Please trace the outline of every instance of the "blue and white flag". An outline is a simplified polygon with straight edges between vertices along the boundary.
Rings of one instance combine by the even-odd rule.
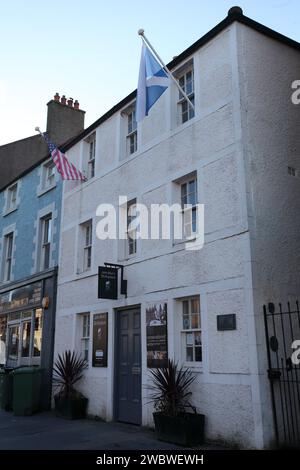
[[[170,79],[168,75],[145,44],[143,44],[141,58],[137,93],[136,110],[136,121],[138,122],[148,115],[150,109],[164,92],[170,84]]]

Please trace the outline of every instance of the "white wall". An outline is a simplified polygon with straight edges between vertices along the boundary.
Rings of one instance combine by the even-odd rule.
[[[261,318],[262,303],[273,299],[277,281],[288,287],[296,271],[296,264],[282,276],[277,268],[283,262],[286,269],[294,260],[286,261],[296,247],[296,226],[291,223],[292,215],[296,221],[297,202],[293,202],[292,212],[288,215],[290,206],[298,190],[297,181],[289,181],[286,171],[287,158],[294,162],[293,151],[297,133],[283,135],[278,109],[283,103],[283,97],[274,100],[266,85],[272,65],[282,80],[286,67],[295,60],[294,51],[283,55],[286,63],[278,63],[279,45],[235,23],[194,54],[196,117],[185,124],[178,127],[173,104],[177,92],[173,88],[165,93],[139,128],[139,149],[132,157],[124,158],[120,137],[123,123],[121,114],[117,113],[97,129],[96,177],[84,184],[66,182],[64,188],[55,354],[76,345],[76,314],[82,312],[109,312],[109,353],[108,368],[89,368],[80,387],[89,398],[89,413],[109,420],[113,419],[114,308],[141,304],[142,338],[143,425],[152,425],[151,407],[147,405],[147,386],[145,309],[148,302],[168,301],[169,355],[180,361],[178,298],[200,294],[203,335],[203,364],[194,369],[197,375],[193,398],[200,411],[207,416],[207,437],[213,439],[222,439],[248,447],[264,447],[271,435],[271,411],[266,408],[268,430],[264,436],[262,430],[263,412],[261,403],[266,401],[265,391],[268,384],[259,382],[261,358],[257,352],[257,317]],[[140,241],[136,256],[125,262],[125,276],[128,281],[128,298],[115,301],[97,300],[97,267],[107,261],[119,262],[118,241],[100,241],[94,236],[92,270],[87,274],[77,274],[78,256],[78,225],[93,217],[94,229],[97,223],[96,208],[101,203],[118,203],[118,195],[125,195],[145,204],[174,202],[174,180],[197,170],[199,202],[205,204],[205,247],[199,252],[189,252],[181,245],[173,246],[172,241]],[[217,332],[216,315],[235,312],[238,326],[235,331]],[[68,157],[76,164],[81,164],[83,157],[83,144],[79,143],[68,152]],[[285,213],[279,235],[273,236],[279,224],[274,200]],[[273,264],[272,253],[278,246],[284,249],[277,265]],[[293,247],[288,247],[284,224],[295,239]],[[282,82],[275,85],[274,92],[281,94]],[[266,66],[260,67],[260,47]],[[272,101],[273,111],[266,107],[266,101]],[[272,282],[264,282],[272,272]],[[275,190],[280,185],[281,198]],[[267,60],[265,56],[271,51],[273,55]],[[286,110],[286,123],[290,119]]]

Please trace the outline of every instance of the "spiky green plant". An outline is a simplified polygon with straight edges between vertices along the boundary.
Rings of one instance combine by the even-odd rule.
[[[159,411],[169,416],[177,416],[185,413],[188,408],[192,408],[196,412],[195,407],[192,406],[189,400],[192,394],[190,388],[196,377],[192,374],[191,369],[180,367],[172,360],[168,360],[167,366],[163,368],[158,368],[150,370],[153,381],[152,385],[148,387],[150,391],[150,403],[153,403],[156,411]]]
[[[68,398],[73,395],[77,393],[74,388],[74,385],[80,381],[83,376],[83,372],[87,367],[87,362],[80,355],[73,351],[67,350],[62,355],[58,354],[58,358],[55,362],[53,369],[53,379],[54,383],[59,389],[59,394],[61,397]]]

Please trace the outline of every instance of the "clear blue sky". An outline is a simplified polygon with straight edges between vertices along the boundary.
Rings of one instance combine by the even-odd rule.
[[[141,26],[166,63],[180,53],[225,17],[229,8],[236,4],[243,8],[244,14],[300,42],[299,14],[300,10],[300,0],[241,0],[236,2],[232,0],[129,0],[0,0],[0,145],[34,134],[34,127],[38,125],[45,130],[46,118],[46,104],[56,92],[78,99],[82,109],[86,110],[86,125],[90,124],[135,88],[137,83],[141,44],[137,31]]]

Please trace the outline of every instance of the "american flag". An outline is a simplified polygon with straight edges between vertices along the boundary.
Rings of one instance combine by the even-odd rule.
[[[61,176],[62,180],[75,180],[86,181],[86,177],[70,162],[69,162],[67,158],[56,146],[48,137],[47,133],[42,133],[43,136],[47,144],[54,163],[58,171]]]

